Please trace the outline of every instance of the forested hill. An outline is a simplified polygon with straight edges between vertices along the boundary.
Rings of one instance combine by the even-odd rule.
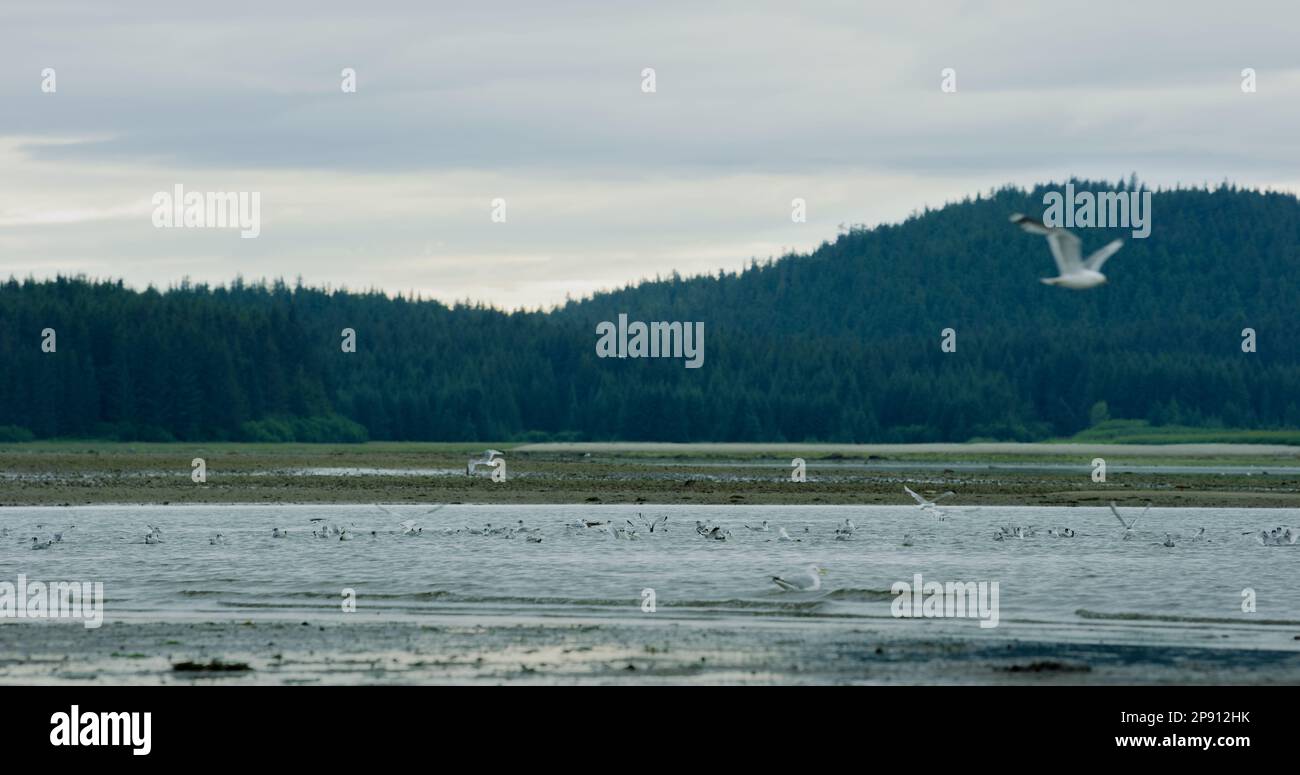
[[[754,265],[739,274],[653,281],[566,305],[550,313],[519,313],[276,284],[135,291],[111,282],[11,280],[0,288],[0,437],[100,436],[133,439],[359,440],[370,439],[493,440],[548,438],[698,441],[924,441],[987,438],[1028,440],[1075,433],[1097,418],[1103,400],[1111,416],[1171,424],[1261,428],[1300,427],[1300,349],[1295,334],[1300,286],[1300,205],[1294,196],[1226,188],[1155,191],[1149,239],[1131,239],[1128,229],[1075,229],[1087,253],[1118,235],[1126,244],[1104,267],[1110,283],[1081,293],[1038,283],[1056,272],[1045,241],[1008,223],[1011,212],[1042,215],[1044,187],[1031,192],[1009,188],[917,215],[900,224],[851,230],[811,253]],[[700,321],[705,328],[703,367],[688,370],[680,359],[596,358],[596,325],[621,313],[636,321]],[[1256,330],[1258,352],[1242,352],[1242,328]],[[356,329],[356,353],[342,352],[340,331]],[[941,352],[941,330],[956,330],[956,352]],[[42,330],[55,329],[57,351],[42,352]],[[1075,181],[1076,189],[1114,189],[1128,184]]]

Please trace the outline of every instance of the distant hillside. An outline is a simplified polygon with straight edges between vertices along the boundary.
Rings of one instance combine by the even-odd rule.
[[[1300,428],[1300,347],[1292,333],[1300,291],[1300,204],[1294,196],[1221,187],[1154,192],[1151,237],[1134,241],[1125,230],[1078,229],[1086,252],[1119,235],[1126,245],[1104,268],[1110,284],[1081,293],[1041,285],[1055,270],[1044,240],[1023,233],[1007,221],[1012,211],[1041,215],[1043,187],[1031,192],[1009,188],[914,216],[901,224],[853,230],[807,255],[789,256],[733,274],[660,280],[574,302],[551,313],[517,313],[288,286],[181,287],[136,292],[114,283],[8,281],[0,290],[0,437],[97,436],[158,439],[535,439],[884,442],[1042,439],[1072,435],[1107,417],[1148,420],[1152,425],[1257,429]],[[621,314],[640,321],[703,321],[705,329],[704,367],[686,370],[679,359],[597,359],[596,326]],[[357,353],[340,352],[340,329],[357,330]],[[940,352],[940,331],[957,330],[957,352]],[[1255,328],[1259,351],[1242,353],[1241,330]],[[57,330],[57,353],[42,353],[40,331]],[[1113,189],[1117,184],[1075,181],[1076,188]]]

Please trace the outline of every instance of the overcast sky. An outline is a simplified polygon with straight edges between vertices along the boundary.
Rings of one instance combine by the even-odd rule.
[[[712,272],[833,240],[840,223],[879,224],[1008,182],[1025,185],[1077,175],[1116,180],[1134,171],[1153,184],[1220,182],[1300,191],[1300,7],[1293,3],[1094,2],[1066,7],[1040,2],[850,3],[490,2],[71,3],[6,0],[0,6],[0,275],[121,277],[133,285],[301,276],[310,283],[486,301],[507,308],[548,305],[659,274]],[[192,191],[260,191],[261,237],[242,240],[236,230],[154,229],[150,199],[180,183]],[[791,199],[807,200],[807,223],[791,222]],[[957,93],[941,92],[942,69],[955,68]],[[1242,69],[1257,71],[1257,93],[1242,93]],[[506,199],[506,223],[490,220],[494,198]],[[344,67],[357,72],[356,93],[340,89]],[[57,92],[42,92],[43,69],[55,68]],[[655,68],[656,92],[641,91],[646,67]]]

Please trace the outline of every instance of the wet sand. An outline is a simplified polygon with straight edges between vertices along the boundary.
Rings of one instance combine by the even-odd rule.
[[[871,630],[766,623],[760,631],[719,622],[696,623],[658,620],[642,625],[598,620],[515,623],[478,619],[429,623],[280,621],[107,623],[94,631],[69,623],[33,622],[0,627],[0,684],[434,684],[438,683],[625,684],[937,684],[1300,684],[1300,652],[1186,647],[1059,643],[992,637],[927,636],[927,621]]]

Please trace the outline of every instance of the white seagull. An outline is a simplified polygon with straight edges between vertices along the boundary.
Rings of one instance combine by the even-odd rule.
[[[656,529],[661,529],[661,532],[666,532],[666,525],[668,518],[666,515],[660,516],[652,520],[648,520],[638,513],[638,517],[650,533],[654,533]]]
[[[503,457],[503,452],[491,449],[487,449],[479,458],[469,458],[466,469],[467,475],[474,475],[479,466],[485,466],[492,467],[493,461],[499,457]]]
[[[425,516],[436,512],[446,507],[448,504],[438,504],[416,515],[417,516]],[[376,508],[391,516],[396,517],[401,515],[379,504],[374,504]]]
[[[1107,259],[1122,247],[1123,241],[1119,239],[1114,240],[1092,254],[1085,260],[1081,258],[1081,242],[1077,236],[1063,228],[1047,226],[1040,221],[1016,212],[1010,217],[1011,222],[1017,224],[1026,232],[1046,237],[1060,275],[1052,278],[1041,278],[1042,283],[1078,290],[1088,289],[1106,283],[1108,279],[1099,271]]]
[[[785,577],[772,575],[771,579],[782,591],[815,591],[821,589],[821,576],[825,575],[826,571],[816,564],[810,564],[803,574],[790,574]]]
[[[940,495],[935,497],[933,501],[927,500],[904,484],[903,489],[915,500],[919,508],[923,511],[927,511],[938,517],[941,521],[946,518],[946,514],[937,507],[937,502],[947,497],[954,495],[954,492],[948,491]]]
[[[1300,532],[1290,527],[1277,527],[1270,531],[1262,530],[1258,531],[1255,535],[1256,541],[1263,546],[1273,546],[1294,545],[1300,538]]]
[[[1123,540],[1128,540],[1132,537],[1134,528],[1140,519],[1145,516],[1151,505],[1149,501],[1141,514],[1129,521],[1124,520],[1118,511],[1115,502],[1111,501],[1109,507],[1116,518],[1124,528],[1122,536]]]

